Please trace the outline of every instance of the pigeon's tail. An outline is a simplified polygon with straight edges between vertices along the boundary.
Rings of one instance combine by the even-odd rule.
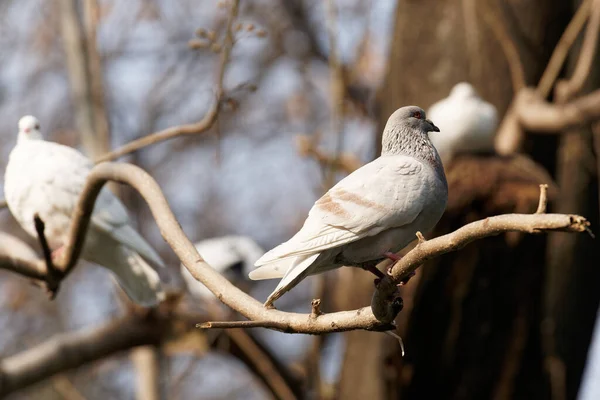
[[[160,278],[158,273],[137,253],[124,246],[119,246],[115,251],[110,264],[104,260],[103,265],[111,269],[114,273],[118,282],[127,295],[136,303],[142,306],[149,307],[156,305],[166,298],[166,294],[162,287]]]
[[[321,253],[285,258],[262,266],[250,272],[249,277],[253,280],[282,278],[277,287],[265,302],[265,306],[271,306],[275,300],[276,300],[299,283],[302,279],[311,274],[314,268],[311,268]]]

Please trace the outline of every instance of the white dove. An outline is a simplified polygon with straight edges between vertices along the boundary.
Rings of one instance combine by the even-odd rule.
[[[382,155],[344,178],[315,203],[300,231],[289,240],[268,252],[255,263],[258,268],[249,273],[252,280],[283,278],[265,303],[267,307],[307,276],[343,266],[355,266],[369,270],[379,276],[384,275],[374,267],[386,257],[395,258],[394,254],[416,239],[416,231],[425,233],[433,228],[444,212],[447,201],[447,184],[441,160],[428,135],[429,130],[439,132],[420,107],[408,106],[396,110],[387,121],[382,140]]]
[[[255,262],[264,254],[264,250],[252,239],[246,236],[231,235],[227,236],[217,237],[199,241],[194,245],[204,260],[217,271],[225,276],[232,281],[236,281],[245,278],[250,271]],[[195,279],[185,267],[181,264],[181,272],[187,285],[189,290],[194,297],[205,299],[209,298],[214,299],[214,295],[201,283]]]
[[[37,237],[33,215],[38,214],[45,224],[45,234],[51,248],[57,250],[66,244],[72,215],[93,163],[74,148],[43,140],[38,120],[32,116],[25,116],[20,119],[17,143],[10,154],[5,176],[5,194],[8,206],[13,216],[30,235]],[[137,303],[144,306],[154,306],[165,298],[158,272],[151,267],[163,268],[164,264],[160,257],[129,224],[128,214],[121,202],[105,186],[100,193],[97,199],[81,257],[86,260],[103,266],[111,270],[128,296]]]
[[[431,140],[439,153],[443,162],[446,166],[456,154],[463,153],[492,152],[494,148],[494,135],[498,126],[498,117],[496,107],[482,99],[471,84],[464,82],[459,82],[452,89],[449,96],[435,103],[428,109],[427,114],[437,125],[444,135],[431,135]]]

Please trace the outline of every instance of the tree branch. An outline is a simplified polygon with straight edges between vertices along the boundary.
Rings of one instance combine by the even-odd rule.
[[[132,315],[113,321],[101,326],[79,332],[61,334],[43,343],[21,353],[0,360],[0,395],[5,395],[47,378],[57,373],[76,368],[87,363],[98,360],[118,352],[142,345],[158,344],[165,336],[167,326],[164,322],[164,318],[155,313],[151,313],[145,316]]]
[[[589,17],[590,13],[590,7],[592,0],[584,0],[565,30],[554,50],[543,74],[539,81],[537,89],[540,97],[545,98],[549,95],[554,85],[566,58],[572,46]]]
[[[96,198],[104,184],[110,180],[129,185],[139,192],[148,205],[164,239],[194,277],[203,284],[221,301],[251,321],[246,323],[247,327],[261,326],[289,333],[319,334],[360,329],[380,331],[393,329],[391,312],[383,319],[372,312],[386,308],[398,309],[393,299],[388,304],[315,316],[308,314],[293,313],[264,308],[262,304],[232,284],[205,262],[182,230],[160,188],[154,179],[140,168],[130,164],[102,163],[92,169],[81,194],[72,220],[68,242],[60,269],[68,273],[78,258]],[[560,214],[506,214],[471,223],[454,232],[419,244],[399,261],[392,270],[391,282],[396,284],[427,260],[445,253],[457,250],[472,241],[510,231],[533,233],[552,231],[582,232],[588,230],[589,222],[581,216]],[[386,293],[378,295],[383,301],[388,301]],[[226,327],[218,323],[211,323],[210,327]]]
[[[587,125],[600,119],[600,89],[567,103],[550,103],[542,99],[534,89],[526,88],[521,91],[517,96],[514,103],[515,111],[518,121],[523,128],[535,133],[549,133],[556,134],[569,129]]]
[[[209,130],[213,126],[217,119],[224,93],[223,84],[223,80],[226,68],[229,61],[232,48],[234,43],[233,36],[233,24],[237,17],[239,0],[233,0],[231,6],[230,15],[227,24],[221,52],[221,56],[217,70],[216,88],[215,99],[211,107],[202,119],[195,123],[176,126],[165,129],[148,135],[132,141],[96,159],[97,163],[114,160],[125,155],[151,145],[183,135],[189,135],[203,133]]]

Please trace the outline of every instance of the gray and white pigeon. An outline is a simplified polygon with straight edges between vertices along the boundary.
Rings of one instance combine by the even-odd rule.
[[[288,241],[272,249],[254,264],[259,267],[249,274],[252,280],[282,278],[275,290],[267,299],[264,306],[271,306],[273,302],[308,276],[343,266],[362,267],[380,276],[384,275],[374,267],[386,257],[394,259],[395,254],[415,239],[418,231],[425,233],[431,230],[441,217],[446,207],[448,190],[442,162],[428,135],[430,131],[440,132],[438,128],[427,118],[424,110],[415,106],[406,106],[395,111],[387,121],[382,138],[382,153],[380,157],[356,170],[339,182],[317,201],[310,211],[302,229]]]
[[[246,236],[229,235],[225,236],[212,238],[200,241],[195,244],[196,248],[205,261],[217,271],[234,283],[239,281],[245,279],[256,261],[264,254],[264,250],[252,239]],[[191,294],[195,297],[201,299],[214,299],[214,295],[201,283],[192,276],[188,269],[181,265],[181,272]]]
[[[20,119],[17,143],[10,154],[5,176],[5,196],[12,215],[31,236],[37,237],[33,215],[38,214],[45,224],[45,234],[51,248],[58,252],[66,244],[72,215],[89,173],[93,166],[92,162],[78,151],[70,147],[43,140],[38,120],[32,116],[25,116]],[[129,223],[127,211],[117,197],[105,186],[100,193],[97,199],[81,257],[86,260],[103,266],[112,271],[128,296],[137,303],[144,306],[155,306],[166,297],[157,271],[153,268],[164,268],[164,263],[159,256]]]
[[[498,117],[496,107],[479,96],[473,86],[466,82],[459,82],[451,90],[449,96],[435,103],[429,107],[427,114],[437,125],[444,135],[431,135],[431,140],[439,153],[443,162],[446,166],[456,154],[463,153],[488,153],[494,151],[494,136],[498,126]]]

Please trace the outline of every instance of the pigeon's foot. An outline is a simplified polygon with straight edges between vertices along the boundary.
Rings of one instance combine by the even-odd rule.
[[[362,266],[363,269],[372,273],[377,277],[376,282],[377,282],[385,277],[385,274],[378,269],[377,269],[375,265],[371,264],[367,264]]]
[[[385,252],[384,255],[385,257],[395,262],[396,262],[400,261],[402,257],[397,255],[397,254],[387,251],[389,252]]]

